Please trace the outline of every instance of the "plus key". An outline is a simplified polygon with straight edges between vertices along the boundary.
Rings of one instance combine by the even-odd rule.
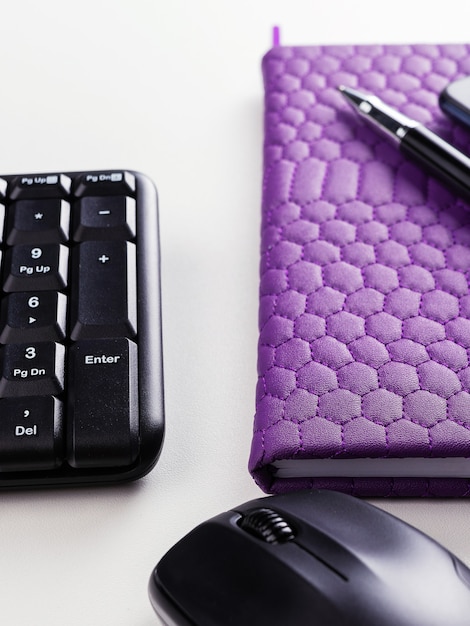
[[[75,340],[87,338],[127,337],[131,338],[136,335],[137,329],[135,268],[136,264],[135,244],[123,241],[86,241],[77,247],[73,261],[74,280],[72,284],[76,287],[72,294],[71,309],[71,338]]]

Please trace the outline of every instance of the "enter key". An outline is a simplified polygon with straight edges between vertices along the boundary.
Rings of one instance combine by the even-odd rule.
[[[69,402],[69,419],[67,427],[68,462],[75,468],[110,467],[131,465],[136,458],[138,451],[139,432],[137,378],[137,348],[133,342],[125,338],[86,340],[77,342],[70,350],[71,365],[70,374],[74,383]]]

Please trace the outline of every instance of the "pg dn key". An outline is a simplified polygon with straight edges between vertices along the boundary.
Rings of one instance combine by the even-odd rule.
[[[0,388],[0,397],[42,396],[49,395],[59,395],[64,389],[64,369],[65,349],[63,345],[52,342],[40,342],[28,344],[9,344],[3,347],[1,351]]]

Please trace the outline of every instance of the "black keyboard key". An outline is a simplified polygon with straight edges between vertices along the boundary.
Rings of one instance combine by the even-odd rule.
[[[75,197],[105,195],[133,195],[136,189],[136,181],[133,173],[125,171],[110,171],[106,172],[90,172],[79,175],[76,179],[74,189],[74,193]]]
[[[89,241],[79,245],[75,251],[71,320],[71,340],[90,338],[123,337],[135,337],[137,330],[137,303],[135,274],[136,270],[135,244],[121,241]]]
[[[5,205],[4,205],[0,203],[0,244],[3,240],[3,235],[5,219],[5,214],[6,210],[5,209]]]
[[[71,189],[72,181],[69,176],[62,174],[31,174],[14,177],[11,182],[8,190],[10,199],[14,200],[26,198],[63,198],[69,196]]]
[[[15,246],[7,250],[5,262],[5,269],[4,288],[5,292],[24,291],[61,290],[67,285],[67,274],[68,248],[59,244],[43,244],[39,245],[29,244]]]
[[[113,239],[130,240],[135,237],[136,217],[136,209],[135,200],[127,196],[91,196],[80,199],[75,208],[76,223],[73,237],[75,241],[96,240],[108,240]]]
[[[64,369],[65,349],[63,345],[52,342],[40,342],[28,344],[6,344],[1,351],[0,390],[0,397],[40,396],[60,394],[63,390],[64,380]]]
[[[66,295],[55,291],[45,291],[43,292],[19,292],[8,295],[2,302],[0,320],[0,343],[18,343],[44,341],[59,341],[65,338],[66,328]]]
[[[64,452],[62,404],[55,397],[38,397],[9,398],[0,400],[0,472],[11,471],[44,470],[53,469],[61,465]]]
[[[49,243],[61,243],[66,242],[68,238],[70,217],[70,206],[67,201],[59,199],[44,199],[40,200],[20,200],[12,204],[9,208],[6,239],[8,245],[32,243],[36,244]]]
[[[135,343],[123,338],[115,339],[79,341],[72,347],[70,357],[70,374],[75,382],[69,396],[68,414],[69,418],[67,428],[68,460],[72,467],[81,468],[124,466],[132,464],[137,455],[139,435],[137,385],[137,352]]]

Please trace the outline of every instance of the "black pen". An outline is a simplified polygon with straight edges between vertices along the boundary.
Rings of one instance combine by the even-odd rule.
[[[366,95],[352,88],[340,86],[339,90],[358,113],[396,142],[403,153],[421,164],[432,174],[439,178],[446,184],[458,195],[470,201],[470,158],[418,122],[395,110],[373,95]]]

